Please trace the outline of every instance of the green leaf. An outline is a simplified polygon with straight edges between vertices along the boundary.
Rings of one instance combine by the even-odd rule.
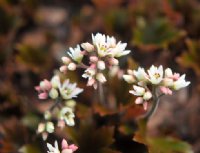
[[[150,153],[193,153],[193,152],[190,145],[187,143],[180,140],[179,140],[169,137],[165,138],[148,138],[148,142],[150,147],[149,146],[150,150]]]

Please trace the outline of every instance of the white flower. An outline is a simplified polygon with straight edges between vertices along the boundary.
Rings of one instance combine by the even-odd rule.
[[[92,38],[93,44],[97,46],[97,45],[100,46],[107,44],[106,43],[106,36],[100,33],[98,33],[95,35],[92,34]]]
[[[56,99],[58,96],[58,91],[54,88],[52,88],[49,93],[49,95],[52,99]]]
[[[134,75],[123,75],[123,78],[126,82],[130,84],[135,82],[136,81],[134,77],[132,76]]]
[[[101,73],[97,73],[96,78],[99,82],[104,83],[106,82],[106,80],[105,76]]]
[[[134,85],[133,88],[135,90],[130,90],[129,93],[130,93],[137,96],[143,96],[145,92],[145,88],[138,86]]]
[[[60,77],[57,75],[56,75],[52,77],[51,82],[53,88],[59,88],[61,84],[60,81]]]
[[[93,68],[87,68],[82,76],[84,78],[89,78],[89,79],[93,77],[96,73],[96,70]]]
[[[149,77],[150,78],[148,78],[151,83],[156,85],[160,83],[162,81],[163,77],[163,68],[164,67],[160,66],[158,68],[153,65],[152,65],[148,71]]]
[[[97,64],[97,68],[100,70],[104,70],[105,68],[105,62],[103,61],[98,61]]]
[[[90,52],[94,51],[94,46],[91,44],[87,42],[86,43],[82,43],[81,46],[82,48],[88,52]]]
[[[58,146],[58,142],[56,140],[54,144],[55,147],[54,148],[51,144],[47,143],[47,148],[50,150],[46,152],[49,153],[60,153]]]
[[[183,74],[178,80],[174,82],[173,88],[174,90],[178,90],[185,87],[189,85],[191,83],[189,81],[185,81],[185,74]]]
[[[61,109],[60,114],[60,119],[65,121],[66,124],[70,126],[74,126],[75,125],[74,118],[75,116],[73,112],[72,108],[68,107],[65,107]]]
[[[78,44],[76,48],[74,48],[74,49],[70,47],[69,49],[70,51],[68,53],[69,56],[75,61],[79,63],[82,61],[83,55],[82,51],[81,50],[79,45]]]
[[[128,50],[125,50],[125,49],[127,45],[127,43],[124,43],[118,42],[115,48],[111,48],[110,50],[110,54],[114,57],[120,57],[128,54],[132,51]]]
[[[106,38],[107,42],[107,44],[109,48],[113,48],[116,47],[116,39],[113,37],[111,37],[107,36],[107,40]]]
[[[144,68],[139,67],[137,71],[135,70],[134,69],[133,73],[139,82],[140,81],[146,81],[147,79],[147,75],[144,69]]]
[[[81,93],[83,90],[83,89],[75,87],[78,85],[75,83],[70,83],[69,80],[65,80],[61,87],[59,89],[61,95],[63,99],[67,99],[65,100],[70,99],[76,97],[77,97],[77,95]]]

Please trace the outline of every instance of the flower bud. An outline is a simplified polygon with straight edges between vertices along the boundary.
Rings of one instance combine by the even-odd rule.
[[[52,87],[50,82],[49,81],[45,79],[45,80],[40,82],[40,86],[41,90],[47,90],[47,91],[51,89],[51,87]]]
[[[173,86],[173,82],[174,83],[172,79],[168,78],[164,78],[163,81],[163,85],[169,87]]]
[[[98,57],[96,56],[91,56],[90,59],[91,62],[96,63],[98,61]]]
[[[144,100],[148,100],[152,98],[152,93],[149,91],[145,92],[145,94],[143,96],[143,98]]]
[[[172,70],[169,68],[168,67],[165,71],[165,77],[172,77],[173,75]]]
[[[98,73],[96,76],[96,78],[99,82],[104,83],[106,82],[106,78],[105,77],[102,73]]]
[[[37,131],[38,133],[42,133],[45,129],[45,124],[43,123],[39,123]]]
[[[51,115],[50,111],[46,111],[44,114],[44,118],[47,120],[51,119]]]
[[[64,56],[64,57],[61,58],[63,63],[67,65],[71,62],[70,58]]]
[[[60,79],[58,75],[57,75],[53,76],[53,78],[51,79],[51,83],[53,88],[58,88],[60,85]]]
[[[137,97],[135,101],[135,104],[142,104],[143,102],[143,98],[141,97]]]
[[[123,79],[128,83],[130,84],[135,82],[135,78],[131,75],[123,75]]]
[[[54,131],[54,126],[52,122],[47,122],[46,125],[46,131],[49,133],[53,133]]]
[[[67,71],[67,67],[68,66],[65,65],[61,66],[59,70],[63,73],[65,73]]]
[[[52,99],[56,99],[58,96],[58,91],[54,88],[52,88],[49,93],[49,95]]]
[[[94,46],[91,44],[87,42],[86,43],[82,43],[81,46],[83,49],[89,52],[95,51],[94,50]]]
[[[46,92],[42,92],[44,93],[40,93],[38,96],[38,98],[44,100],[42,99],[47,99],[48,95]]]
[[[118,65],[119,63],[119,61],[115,58],[110,58],[109,61],[110,64],[113,65]]]
[[[101,70],[104,70],[105,68],[105,62],[103,61],[98,61],[97,64],[97,68]]]
[[[76,69],[76,64],[75,63],[71,63],[68,65],[68,69],[71,71],[77,70]]]

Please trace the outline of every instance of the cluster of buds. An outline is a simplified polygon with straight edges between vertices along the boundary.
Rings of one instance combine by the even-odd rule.
[[[130,50],[125,50],[127,43],[116,42],[116,39],[113,37],[103,35],[103,34],[98,33],[95,35],[92,34],[92,44],[87,42],[80,45],[77,45],[77,47],[73,49],[74,48],[69,48],[69,51],[67,52],[68,56],[66,56],[62,57],[63,64],[60,68],[61,73],[62,72],[66,74],[67,70],[73,71],[77,69],[77,68],[81,68],[85,69],[83,74],[82,77],[88,79],[87,86],[93,86],[96,90],[97,86],[97,82],[104,83],[107,81],[105,76],[103,72],[107,69],[107,70],[111,70],[117,66],[118,66],[119,62],[117,58],[126,55],[130,53]],[[83,63],[84,56],[86,56],[89,61],[87,64]]]
[[[157,67],[153,65],[152,65],[149,70],[148,69],[146,73],[144,69],[145,68],[138,68],[138,70],[128,70],[126,75],[123,75],[124,80],[130,84],[134,84],[133,86],[133,90],[130,90],[129,93],[134,94],[132,95],[138,96],[135,101],[136,104],[143,104],[144,109],[146,110],[147,108],[148,101],[150,101],[154,95],[155,95],[157,90],[160,92],[160,95],[171,95],[173,90],[178,90],[185,87],[189,85],[190,83],[189,81],[185,81],[185,74],[181,75],[181,77],[179,73],[173,73],[171,69],[167,67],[164,71],[162,66]]]
[[[61,145],[62,150],[60,151],[58,146],[58,142],[56,141],[55,140],[54,146],[48,143],[47,142],[47,146],[48,150],[47,153],[72,153],[78,149],[79,148],[75,145],[74,144],[68,145],[67,141],[64,139],[63,138]]]
[[[36,86],[35,88],[38,92],[39,93],[38,96],[39,99],[47,99],[49,96],[52,99],[57,99],[59,97],[66,100],[74,98],[84,90],[80,88],[75,87],[78,85],[75,83],[70,83],[68,79],[61,83],[60,78],[58,75],[56,75],[52,77],[51,81],[45,80],[40,82],[39,86]]]

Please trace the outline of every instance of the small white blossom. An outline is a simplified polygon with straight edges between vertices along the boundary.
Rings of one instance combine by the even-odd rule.
[[[70,83],[69,80],[65,80],[63,84],[61,85],[63,86],[60,86],[59,90],[62,97],[62,98],[67,100],[73,98],[77,97],[77,95],[81,93],[83,90],[84,89],[78,88],[77,89],[77,84],[75,83]]]
[[[144,68],[139,67],[137,71],[135,70],[134,69],[133,73],[139,82],[140,81],[146,81],[147,79],[147,75],[144,69]]]
[[[127,45],[127,43],[123,43],[119,42],[118,43],[115,48],[110,49],[110,54],[114,57],[119,57],[124,56],[130,53],[132,51],[128,50],[125,50],[125,49]]]
[[[95,35],[92,34],[92,40],[94,45],[99,46],[105,45],[106,41],[106,36],[102,34],[98,33]]]
[[[144,100],[148,100],[152,98],[152,93],[149,91],[148,91],[144,93],[143,98]]]
[[[79,63],[82,61],[83,55],[82,51],[81,50],[79,45],[78,44],[76,48],[74,48],[74,49],[70,47],[69,49],[70,51],[68,53],[69,56],[75,61]]]
[[[149,77],[150,78],[148,78],[151,83],[156,85],[160,83],[162,81],[163,77],[163,68],[164,67],[160,66],[158,68],[153,65],[152,65],[148,71]]]
[[[68,107],[65,107],[61,109],[60,114],[60,119],[65,121],[66,124],[70,126],[74,126],[75,124],[74,120],[75,116],[73,112],[72,108]]]
[[[178,80],[174,82],[173,88],[174,90],[178,90],[185,87],[189,85],[191,83],[189,81],[185,81],[185,74],[181,76]]]
[[[145,92],[145,88],[139,86],[133,85],[133,89],[135,90],[130,90],[129,93],[130,93],[137,96],[143,96]]]
[[[58,147],[58,142],[56,140],[54,144],[55,147],[54,148],[51,144],[47,143],[47,148],[50,150],[46,152],[49,153],[60,153],[60,151]]]

